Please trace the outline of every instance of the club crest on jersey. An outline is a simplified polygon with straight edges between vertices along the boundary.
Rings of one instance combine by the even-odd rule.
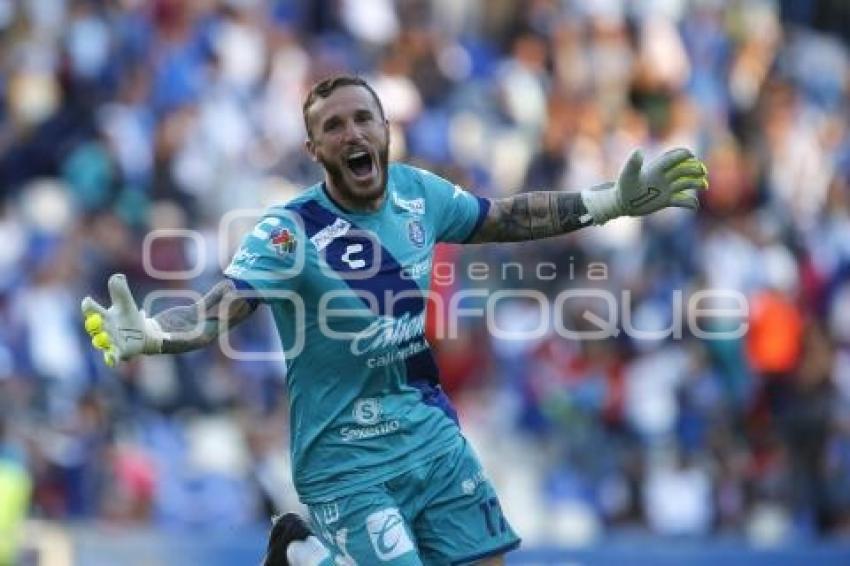
[[[297,240],[293,232],[286,228],[275,228],[270,235],[270,242],[277,253],[282,255],[292,253],[295,249],[297,244]]]
[[[425,231],[422,223],[418,220],[413,220],[408,223],[408,234],[410,242],[417,247],[422,247],[425,243]]]

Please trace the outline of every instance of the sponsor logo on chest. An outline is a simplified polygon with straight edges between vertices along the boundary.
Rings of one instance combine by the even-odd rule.
[[[329,245],[333,240],[346,234],[351,229],[351,223],[341,218],[337,218],[334,223],[324,228],[313,235],[310,239],[318,251],[321,251]]]
[[[396,193],[392,193],[393,204],[398,207],[411,213],[419,215],[425,215],[425,203],[424,198],[404,199],[398,196]]]

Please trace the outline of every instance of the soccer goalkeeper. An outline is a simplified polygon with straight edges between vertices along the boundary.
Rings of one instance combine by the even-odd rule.
[[[287,384],[291,414],[291,447],[296,489],[309,510],[310,529],[299,527],[291,516],[277,531],[275,555],[294,564],[503,564],[503,556],[521,542],[503,514],[496,493],[459,428],[456,413],[441,388],[437,367],[422,331],[433,247],[438,242],[468,243],[509,242],[553,237],[621,216],[641,216],[669,207],[698,209],[697,191],[708,188],[706,167],[687,149],[672,149],[646,165],[639,149],[629,157],[616,180],[578,192],[532,192],[495,200],[480,198],[427,171],[388,161],[389,128],[381,103],[372,88],[359,77],[343,75],[321,81],[312,88],[303,104],[307,152],[323,167],[325,179],[286,204],[270,208],[243,242],[221,280],[197,304],[167,310],[151,317],[138,309],[123,275],[113,275],[107,284],[112,303],[108,309],[87,296],[82,303],[86,329],[109,365],[143,354],[173,354],[207,346],[223,331],[249,317],[262,302],[270,307],[285,350],[300,342],[305,348],[287,359]]]

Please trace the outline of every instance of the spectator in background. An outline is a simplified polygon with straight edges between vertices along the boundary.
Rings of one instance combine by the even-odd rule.
[[[492,197],[531,189],[577,188],[611,176],[629,147],[687,144],[708,160],[712,188],[697,219],[664,214],[640,226],[625,219],[557,242],[444,254],[459,273],[451,289],[535,288],[550,298],[564,289],[593,286],[583,275],[591,261],[608,265],[607,286],[631,290],[637,327],[662,320],[674,290],[729,289],[748,298],[750,330],[742,339],[703,342],[689,335],[642,346],[623,338],[585,348],[553,334],[541,342],[488,341],[476,320],[464,320],[458,340],[439,347],[467,431],[484,450],[483,461],[509,456],[527,464],[513,477],[493,477],[514,516],[546,516],[548,500],[557,501],[563,517],[588,521],[517,525],[526,539],[589,540],[609,527],[663,525],[663,510],[640,506],[668,495],[659,482],[654,450],[675,438],[689,464],[661,466],[660,471],[704,485],[701,466],[721,471],[708,477],[715,502],[692,499],[689,533],[704,533],[706,516],[720,528],[746,534],[748,519],[765,517],[764,506],[795,516],[802,532],[848,533],[850,526],[850,328],[850,227],[847,2],[606,2],[412,0],[360,2],[273,0],[187,2],[164,0],[0,2],[0,241],[0,385],[11,406],[7,439],[23,449],[33,485],[33,515],[62,518],[73,507],[84,518],[107,516],[149,524],[231,525],[265,520],[264,508],[291,505],[289,494],[270,489],[286,472],[285,443],[264,437],[283,420],[277,363],[233,361],[207,351],[185,363],[137,364],[116,379],[94,363],[67,307],[112,272],[122,271],[149,289],[162,286],[144,274],[142,238],[151,229],[192,229],[203,235],[205,255],[193,241],[177,238],[154,241],[149,259],[163,271],[200,267],[199,288],[204,288],[236,243],[215,224],[222,211],[288,201],[293,189],[316,181],[319,171],[304,158],[299,107],[306,86],[332,71],[356,71],[373,79],[393,120],[393,158],[416,160]],[[479,281],[467,276],[470,263],[537,265],[538,257],[558,258],[554,277]],[[68,455],[56,446],[87,446],[89,458],[109,463],[77,469],[85,480],[60,483],[56,463]],[[229,454],[240,454],[241,465],[225,469],[209,458],[198,430],[212,430]],[[242,330],[233,340],[244,351],[267,350],[264,328]],[[515,305],[503,313],[508,324],[523,324]],[[43,320],[49,339],[37,340],[32,328]],[[607,447],[601,462],[587,456],[598,444]],[[94,495],[81,491],[103,479],[105,488]],[[192,291],[183,281],[172,281],[174,292]],[[100,499],[80,508],[70,504],[87,497]],[[95,439],[92,427],[115,433]],[[820,410],[831,390],[831,410]],[[781,279],[764,279],[776,267]]]
[[[10,441],[6,421],[0,416],[0,564],[11,564],[15,563],[21,538],[22,524],[28,515],[32,485],[20,447],[13,445]]]

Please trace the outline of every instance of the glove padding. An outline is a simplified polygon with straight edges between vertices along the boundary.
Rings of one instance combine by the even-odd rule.
[[[145,313],[138,308],[123,274],[113,274],[108,281],[108,289],[112,305],[108,310],[87,295],[81,303],[85,329],[92,338],[93,347],[103,351],[104,359],[107,365],[114,366],[118,360],[128,360],[140,354],[151,354],[160,353],[162,349],[162,342],[165,336],[160,326],[154,319],[146,317]]]
[[[613,218],[620,216],[643,216],[667,207],[676,207],[694,210],[700,208],[696,191],[708,189],[707,169],[704,164],[694,156],[690,150],[683,148],[676,148],[663,154],[644,167],[643,162],[644,156],[641,150],[634,150],[621,170],[616,183],[608,183],[582,191],[582,199],[595,224],[602,224]]]

